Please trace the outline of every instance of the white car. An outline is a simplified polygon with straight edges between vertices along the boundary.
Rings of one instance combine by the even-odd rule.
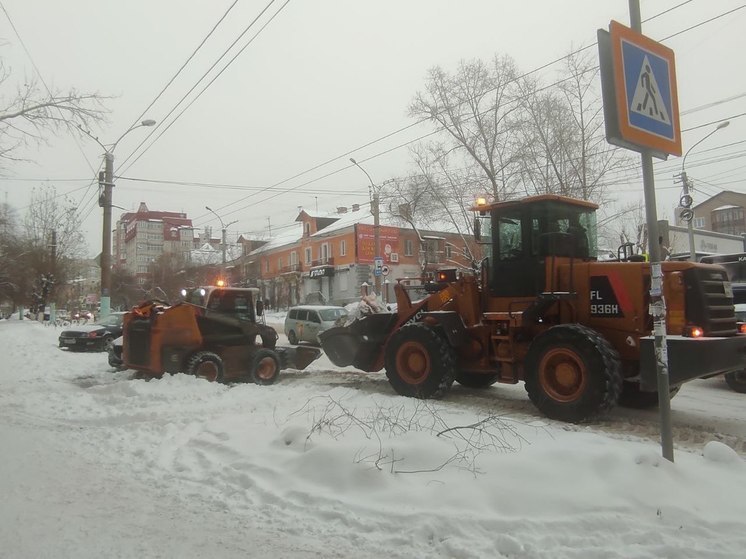
[[[322,332],[334,326],[339,319],[347,316],[348,312],[344,307],[315,305],[304,305],[291,308],[286,317],[284,325],[284,332],[290,343],[295,345],[302,341],[318,344],[320,343],[319,336]]]

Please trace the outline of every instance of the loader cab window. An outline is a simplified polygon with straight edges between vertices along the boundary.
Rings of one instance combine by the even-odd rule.
[[[212,293],[208,303],[208,309],[227,315],[233,316],[245,320],[254,320],[251,297],[245,293],[226,291],[216,291]]]
[[[544,280],[540,271],[537,259],[532,257],[529,244],[531,223],[530,215],[527,209],[519,207],[510,211],[502,212],[493,219],[493,244],[495,257],[489,268],[489,282],[491,295],[500,296],[526,296],[533,295],[537,289],[537,284]]]
[[[498,217],[498,259],[503,261],[506,260],[514,260],[524,257],[523,248],[522,223],[519,215],[509,217],[505,216]]]
[[[595,211],[567,205],[552,205],[534,216],[532,228],[532,254],[539,257],[556,256],[571,257],[585,259],[595,258],[597,253],[596,216]]]
[[[203,288],[199,288],[190,290],[185,290],[181,293],[186,302],[194,305],[204,307],[205,303],[206,290]]]
[[[235,299],[235,305],[234,309],[236,316],[244,320],[249,320],[252,318],[251,313],[252,308],[250,299],[243,295],[237,295]]]

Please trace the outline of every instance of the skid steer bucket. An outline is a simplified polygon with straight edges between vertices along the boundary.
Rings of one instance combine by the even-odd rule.
[[[293,347],[279,346],[274,349],[280,360],[280,369],[290,369],[303,370],[321,355],[321,350],[314,347],[303,346]]]
[[[345,326],[331,328],[321,333],[320,338],[323,350],[334,364],[341,367],[352,366],[364,371],[372,371],[381,353],[384,344],[396,322],[397,315],[392,313],[378,313],[356,320]]]

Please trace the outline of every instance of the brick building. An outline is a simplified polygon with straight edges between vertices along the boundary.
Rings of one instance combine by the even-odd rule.
[[[335,215],[319,215],[302,209],[296,219],[296,225],[276,235],[268,242],[232,264],[235,271],[231,282],[258,286],[272,307],[284,308],[303,302],[309,297],[331,304],[345,304],[359,299],[363,283],[374,286],[375,232],[371,213],[355,205],[350,208],[339,208]],[[420,231],[421,242],[416,232],[409,227],[381,224],[379,229],[380,251],[387,275],[382,277],[382,297],[386,300],[393,300],[393,282],[402,277],[420,278],[423,267],[427,273],[442,267],[470,267],[470,261],[466,256],[466,241],[456,233],[429,231]]]

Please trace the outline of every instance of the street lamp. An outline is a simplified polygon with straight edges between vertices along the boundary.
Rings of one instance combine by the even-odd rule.
[[[225,268],[226,260],[226,237],[227,227],[238,222],[238,220],[234,220],[226,225],[218,214],[208,206],[205,206],[205,209],[209,211],[215,215],[221,223],[222,231],[222,260],[223,268]]]
[[[698,145],[718,131],[728,126],[730,122],[726,120],[720,123],[710,132],[698,141],[688,149],[683,158],[682,163],[681,179],[683,184],[683,192],[681,204],[685,209],[681,213],[681,217],[687,220],[687,224],[690,256],[690,261],[696,261],[696,253],[693,228],[694,213],[690,208],[692,204],[692,198],[690,194],[690,190],[691,184],[688,176],[685,170],[685,164],[688,154]]]
[[[371,199],[371,209],[374,220],[374,267],[380,256],[380,223],[379,200],[379,193],[372,179],[366,170],[358,164],[359,163],[352,157],[348,160],[363,171],[369,180],[370,184],[369,193],[369,199]],[[379,297],[381,294],[381,281],[380,270],[374,270],[375,291]]]
[[[113,167],[114,159],[113,152],[117,145],[129,132],[140,127],[150,127],[156,124],[155,120],[147,119],[129,128],[108,148],[87,130],[79,125],[79,129],[98,143],[105,151],[105,171],[99,174],[99,182],[103,187],[103,195],[99,199],[99,204],[103,209],[103,231],[101,261],[101,278],[100,317],[105,318],[110,314],[111,261],[111,235],[112,201],[112,189],[114,185]]]

